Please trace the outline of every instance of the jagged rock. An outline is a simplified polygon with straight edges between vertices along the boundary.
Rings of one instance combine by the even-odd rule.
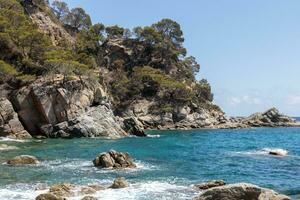
[[[27,139],[31,138],[30,134],[25,130],[19,119],[17,114],[14,110],[13,106],[9,100],[5,98],[1,98],[0,101],[0,136],[6,136],[11,138],[22,139]]]
[[[201,195],[193,199],[196,200],[222,200],[242,200],[240,199],[247,200],[292,200],[287,196],[279,194],[274,191],[269,189],[261,188],[255,185],[244,183],[239,183],[237,184],[231,184],[223,186],[217,187],[212,188],[204,191]]]
[[[76,187],[72,184],[67,183],[64,183],[60,184],[56,184],[50,187],[49,191],[50,193],[55,195],[59,197],[67,197],[74,196],[74,192],[72,190]]]
[[[98,198],[91,196],[85,196],[85,197],[80,200],[98,200]]]
[[[66,200],[65,198],[59,197],[51,193],[44,193],[46,194],[41,194],[37,196],[35,200]]]
[[[52,77],[41,78],[30,85],[22,88],[15,94],[13,102],[20,117],[29,132],[34,135],[44,135],[48,137],[60,137],[64,138],[81,137],[105,137],[114,139],[127,136],[127,133],[122,129],[121,124],[108,106],[104,105],[99,104],[101,97],[105,97],[105,94],[99,94],[103,89],[99,83],[84,82],[77,77],[73,77],[72,80],[65,82],[62,75],[57,75]],[[103,104],[104,99],[102,98],[102,104]]]
[[[38,164],[39,162],[37,158],[33,156],[25,155],[20,155],[22,156],[17,156],[7,161],[7,164],[12,165],[21,165]]]
[[[197,184],[196,183],[195,187],[201,190],[205,190],[215,187],[226,185],[225,181],[221,180],[213,180],[208,182]]]
[[[256,113],[246,118],[241,120],[242,123],[247,124],[250,126],[257,127],[277,127],[292,126],[296,125],[296,121],[292,118],[289,117],[282,114],[275,108],[272,108],[263,113]]]
[[[123,122],[124,124],[124,130],[130,134],[133,135],[141,137],[143,137],[148,136],[145,133],[144,128],[143,130],[143,125],[134,117],[128,117],[130,118],[125,118]]]
[[[107,168],[135,168],[136,166],[133,161],[133,160],[128,153],[117,152],[113,150],[110,151],[105,153],[102,153],[98,156],[93,161],[94,166],[98,167]]]
[[[106,188],[102,186],[97,184],[92,184],[94,185],[89,185],[87,186],[97,191],[103,190]]]
[[[120,177],[116,179],[115,178],[114,182],[110,187],[110,188],[117,189],[129,187],[129,184],[124,177]]]

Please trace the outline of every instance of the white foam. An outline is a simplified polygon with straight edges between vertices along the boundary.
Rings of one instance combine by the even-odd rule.
[[[23,142],[21,143],[25,142],[28,142],[30,140],[24,140],[16,139],[5,137],[0,137],[0,141],[11,142]]]
[[[175,199],[182,200],[190,199],[196,195],[197,195],[198,191],[194,190],[192,187],[172,184],[168,182],[154,181],[146,181],[148,182],[134,183],[130,184],[129,188],[117,189],[107,189],[99,191],[91,196],[97,197],[104,200],[130,200],[143,199],[160,200],[162,199],[167,200],[171,200]],[[16,185],[12,186],[9,186],[5,188],[0,188],[0,199],[11,200],[31,200],[36,198],[40,194],[47,193],[49,189],[37,190],[36,191],[37,185]],[[74,192],[77,196],[68,198],[70,200],[78,200],[82,199],[86,195],[82,195],[80,192],[81,187],[77,187]],[[111,184],[112,180],[109,181]]]
[[[162,136],[158,134],[159,135],[147,135],[147,137],[152,138],[160,138]]]
[[[272,155],[269,153],[275,153],[279,155],[280,156],[286,156],[288,155],[288,151],[284,149],[276,148],[262,148],[264,149],[256,150],[247,151],[239,152],[234,152],[234,154],[249,155]]]
[[[0,151],[2,151],[15,150],[19,148],[15,146],[4,145],[6,144],[2,145],[4,144],[0,144]]]

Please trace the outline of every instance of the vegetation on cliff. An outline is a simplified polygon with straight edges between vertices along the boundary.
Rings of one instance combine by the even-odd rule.
[[[115,109],[122,111],[134,100],[141,99],[146,99],[157,102],[157,111],[169,112],[178,105],[195,105],[220,110],[217,106],[212,105],[213,97],[209,83],[205,80],[197,81],[194,76],[199,72],[200,66],[194,57],[187,55],[187,50],[183,47],[184,40],[183,33],[179,24],[171,19],[164,19],[147,27],[137,27],[131,30],[117,26],[106,26],[100,23],[92,24],[90,17],[82,8],[69,9],[67,4],[61,1],[54,1],[50,6],[48,1],[40,0],[0,0],[0,72],[1,76],[0,83],[19,82],[23,83],[32,81],[37,77],[58,73],[63,74],[66,78],[73,75],[84,76],[88,75],[91,79],[96,80],[105,85],[112,97],[112,101]],[[49,37],[52,33],[45,34],[47,30],[41,31],[41,27],[34,20],[33,14],[39,12],[45,13],[53,23],[57,23],[67,31],[69,35],[75,42],[71,41],[68,37],[63,38],[55,37],[56,41]]]

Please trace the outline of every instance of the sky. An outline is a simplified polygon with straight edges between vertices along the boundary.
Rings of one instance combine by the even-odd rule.
[[[164,18],[170,18],[181,24],[185,39],[185,45],[189,55],[196,57],[201,66],[200,74],[196,75],[198,79],[206,78],[211,84],[214,95],[214,101],[230,116],[245,116],[255,112],[260,112],[272,107],[276,107],[282,112],[291,116],[300,116],[300,11],[300,0],[294,0],[212,0],[125,0],[64,0],[72,7],[82,7],[90,14],[93,23],[100,22],[106,25],[117,25],[128,28],[150,25]]]

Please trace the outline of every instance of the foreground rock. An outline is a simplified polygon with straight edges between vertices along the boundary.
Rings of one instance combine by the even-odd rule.
[[[114,182],[110,187],[110,188],[115,189],[117,189],[129,187],[129,184],[124,177],[120,177],[116,179],[115,178]]]
[[[39,162],[37,158],[33,156],[25,155],[20,155],[22,156],[17,156],[7,161],[7,164],[12,165],[31,165],[38,164]]]
[[[199,196],[193,199],[196,200],[291,200],[289,197],[281,194],[279,194],[274,191],[269,189],[261,188],[255,185],[244,183],[240,183],[236,184],[231,184],[224,186],[216,187],[209,189],[205,191]]]
[[[98,200],[98,198],[91,196],[85,196],[85,197],[80,200]]]
[[[75,187],[76,186],[68,183],[63,183],[61,184],[57,184],[50,187],[49,191],[50,193],[55,195],[59,197],[67,197],[74,196],[74,192],[72,191]]]
[[[37,196],[35,200],[66,200],[65,198],[59,197],[51,193],[44,193],[46,194],[41,194]]]
[[[9,138],[18,139],[26,139],[31,138],[31,136],[25,129],[21,123],[18,117],[18,114],[15,112],[13,107],[11,103],[8,99],[4,98],[0,98],[0,136],[11,137]]]
[[[196,183],[195,187],[201,190],[205,190],[215,187],[222,186],[226,185],[225,181],[221,180],[213,180],[208,182],[197,184]]]
[[[132,159],[128,153],[117,152],[113,150],[112,150],[108,152],[102,153],[98,156],[93,161],[94,166],[104,168],[113,168],[117,169],[124,168],[135,168],[136,166]]]

